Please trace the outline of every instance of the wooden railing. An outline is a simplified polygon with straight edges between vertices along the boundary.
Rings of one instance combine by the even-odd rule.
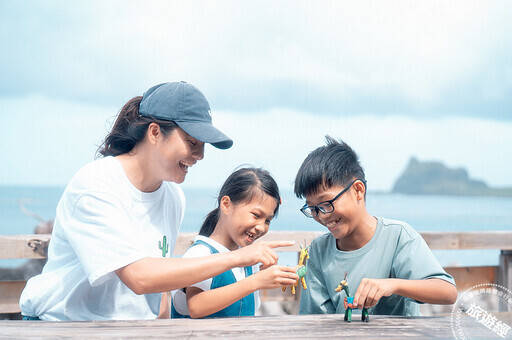
[[[512,290],[512,231],[489,231],[485,232],[420,232],[431,249],[436,250],[487,249],[497,249],[501,250],[498,266],[468,267],[448,267],[444,269],[454,277],[460,292],[476,284],[483,283],[497,283]],[[48,245],[51,235],[0,235],[0,259],[46,259]],[[19,297],[27,281],[0,281],[0,313],[19,313]],[[299,245],[305,242],[309,244],[316,237],[324,233],[318,232],[270,232],[262,239],[267,240],[295,240],[295,246],[280,248],[280,252],[299,252]],[[182,233],[178,238],[175,249],[174,255],[182,255],[191,244],[195,233]],[[276,300],[292,300],[298,297],[282,293],[280,289],[261,292],[263,301]]]

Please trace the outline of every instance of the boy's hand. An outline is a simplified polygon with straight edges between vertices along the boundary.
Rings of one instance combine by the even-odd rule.
[[[363,308],[369,308],[375,306],[379,301],[382,297],[386,297],[394,294],[396,287],[394,279],[372,279],[364,278],[361,282],[355,294],[353,303],[350,307],[362,309]]]
[[[251,266],[261,262],[262,264],[261,268],[264,269],[276,264],[278,260],[278,255],[273,249],[278,247],[282,247],[291,246],[296,243],[293,241],[262,241],[239,249],[230,253],[237,257],[237,262],[239,267]]]
[[[269,289],[276,288],[284,286],[290,286],[294,285],[299,278],[294,267],[282,266],[274,265],[266,269],[262,270],[252,276],[257,280],[257,285],[258,289]]]

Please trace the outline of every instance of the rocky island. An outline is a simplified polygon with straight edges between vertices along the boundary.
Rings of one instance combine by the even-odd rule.
[[[499,196],[512,196],[512,188],[491,188],[485,182],[478,180],[470,179],[466,170],[462,168],[450,169],[440,162],[421,162],[412,157],[406,169],[396,181],[392,190],[393,193],[427,195],[444,195]]]

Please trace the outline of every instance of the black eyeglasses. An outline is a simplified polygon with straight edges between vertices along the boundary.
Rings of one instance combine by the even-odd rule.
[[[317,216],[319,212],[326,214],[332,213],[334,211],[334,207],[333,202],[337,199],[343,194],[350,189],[350,188],[356,181],[360,181],[366,186],[366,180],[356,179],[353,181],[337,195],[333,199],[326,201],[324,201],[315,206],[308,206],[306,203],[300,210],[305,216],[309,218],[313,218]]]

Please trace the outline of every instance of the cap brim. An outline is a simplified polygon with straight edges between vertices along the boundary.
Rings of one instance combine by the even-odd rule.
[[[219,130],[212,125],[208,123],[204,122],[176,122],[176,124],[188,134],[194,138],[198,140],[212,145],[217,148],[222,149],[228,149],[233,145],[233,141]]]

